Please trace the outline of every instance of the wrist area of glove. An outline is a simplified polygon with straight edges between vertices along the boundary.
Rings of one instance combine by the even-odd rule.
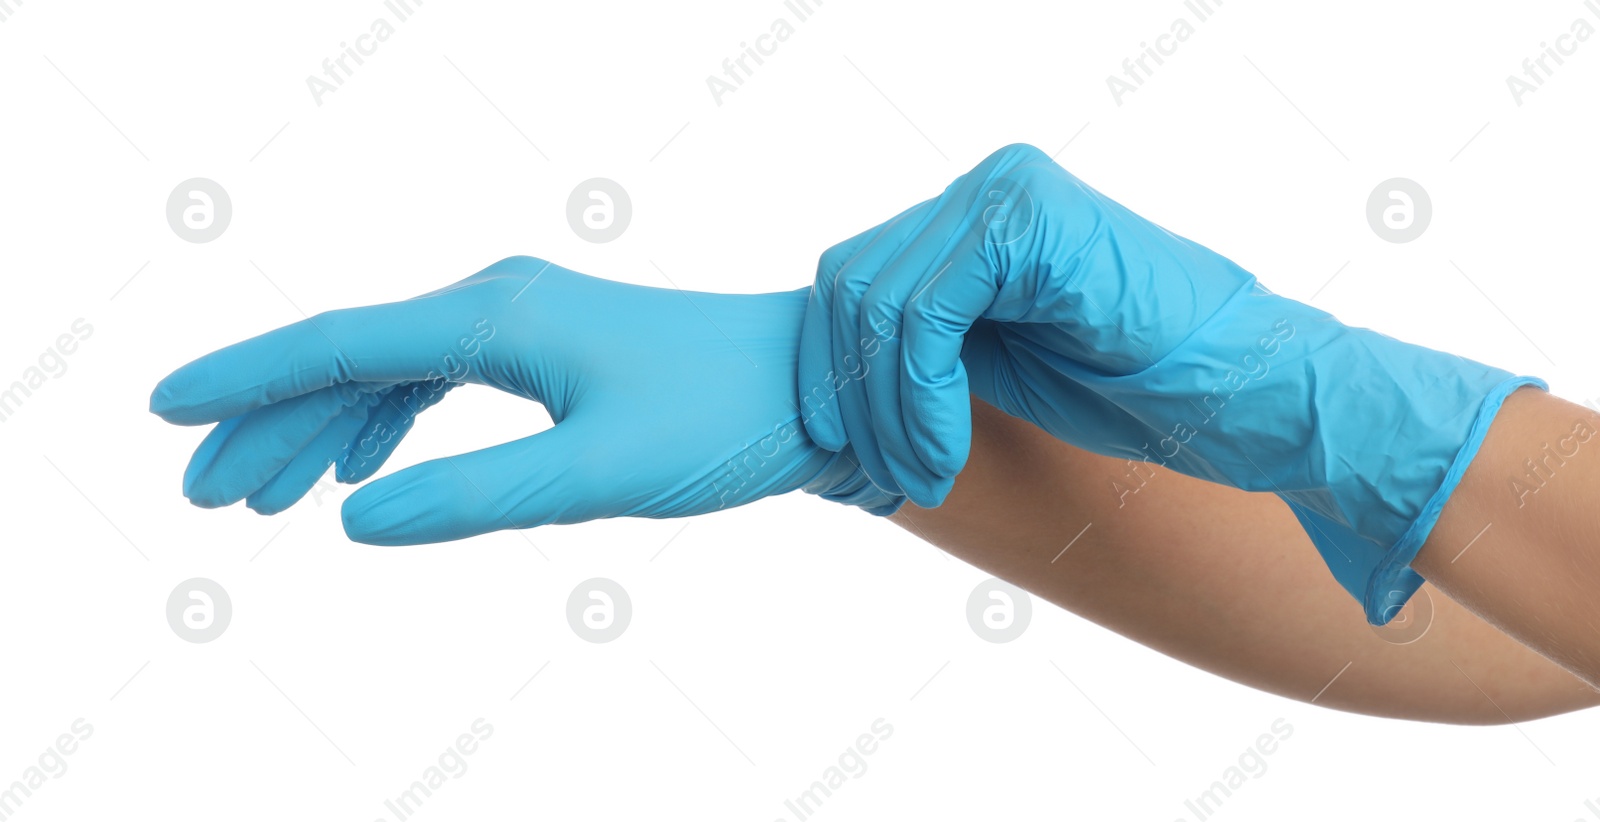
[[[1218,420],[1240,446],[1232,455],[1249,463],[1246,471],[1223,469],[1252,490],[1271,490],[1287,501],[1340,584],[1361,603],[1369,624],[1384,625],[1394,618],[1424,580],[1410,566],[1478,452],[1507,396],[1524,386],[1548,390],[1546,382],[1346,324],[1318,309],[1256,288],[1242,293],[1197,335],[1214,347],[1219,340],[1240,341],[1220,328],[1274,328],[1271,342],[1258,338],[1254,352],[1262,368],[1257,397],[1245,394],[1239,407],[1219,409]],[[1304,414],[1303,425],[1287,423],[1284,417]],[[1225,420],[1229,411],[1243,411],[1236,420]]]
[[[1542,379],[1501,371],[1502,377],[1484,396],[1477,409],[1465,439],[1445,470],[1439,483],[1405,531],[1385,551],[1359,593],[1351,591],[1361,599],[1369,624],[1384,625],[1393,618],[1420,584],[1422,578],[1409,567],[1441,517],[1444,506],[1455,492],[1467,470],[1477,455],[1506,398],[1519,388],[1532,387],[1547,391],[1549,386]]]
[[[1508,376],[1488,391],[1476,410],[1467,437],[1448,464],[1439,461],[1439,480],[1431,494],[1414,496],[1422,501],[1408,525],[1394,539],[1370,538],[1355,531],[1343,516],[1330,517],[1309,505],[1305,494],[1280,493],[1322,556],[1335,578],[1361,604],[1368,623],[1377,626],[1388,624],[1426,580],[1409,567],[1437,523],[1446,504],[1479,451],[1493,421],[1508,395],[1522,387],[1548,388],[1541,379],[1523,376]]]
[[[831,501],[854,506],[876,516],[888,516],[897,512],[906,500],[905,496],[886,492],[874,485],[860,465],[851,446],[847,445],[840,452],[826,452],[828,459],[813,479],[801,487],[806,492]]]
[[[1276,295],[1251,281],[1156,362],[1133,374],[1111,373],[1053,353],[1050,339],[1031,331],[1006,350],[1018,364],[1013,374],[997,367],[1000,394],[1020,396],[1024,410],[1063,406],[1056,430],[1075,430],[1079,442],[1114,442],[1132,456],[1197,477],[1250,491],[1273,492],[1288,502],[1338,582],[1361,604],[1369,622],[1379,626],[1390,621],[1423,580],[1409,567],[1476,454],[1506,396],[1522,386],[1546,387],[1542,381],[1347,325],[1322,310]]]

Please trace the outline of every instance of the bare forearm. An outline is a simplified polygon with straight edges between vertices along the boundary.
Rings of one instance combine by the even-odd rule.
[[[1534,389],[1523,389],[1508,397],[1481,449],[1412,566],[1429,581],[1489,621],[1592,684],[1600,687],[1600,562],[1600,414]]]
[[[1382,638],[1365,624],[1360,607],[1333,581],[1289,510],[1273,496],[1244,493],[1152,467],[1088,454],[975,399],[971,457],[946,503],[936,510],[906,506],[894,521],[963,560],[1163,653],[1223,676],[1284,696],[1355,712],[1444,722],[1491,723],[1555,714],[1600,702],[1583,683],[1439,594],[1418,593],[1431,599],[1432,617],[1421,639],[1402,645]],[[1422,601],[1410,605],[1410,619],[1421,619]]]

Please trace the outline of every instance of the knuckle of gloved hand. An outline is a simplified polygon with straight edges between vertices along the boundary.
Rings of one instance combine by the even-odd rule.
[[[462,286],[471,286],[476,290],[495,293],[488,295],[492,299],[506,299],[522,289],[537,272],[544,272],[554,264],[542,258],[525,255],[515,255],[501,259],[458,284]],[[503,289],[510,293],[500,294]]]
[[[1021,142],[1007,145],[996,151],[991,157],[1013,164],[1047,163],[1052,162],[1049,155],[1034,145]]]
[[[833,246],[825,250],[818,258],[816,279],[819,286],[825,283],[830,287],[835,276],[848,262],[852,256],[842,244]]]
[[[859,305],[871,286],[875,272],[862,265],[846,263],[834,278],[836,302]]]
[[[542,258],[524,255],[517,255],[500,260],[472,277],[464,284],[470,285],[475,293],[496,305],[504,305],[513,297],[521,294],[534,276],[549,276],[555,265]]]
[[[500,273],[527,273],[549,264],[547,260],[529,255],[515,255],[501,259],[485,270]]]
[[[991,181],[1025,173],[1028,168],[1047,167],[1055,165],[1049,155],[1033,145],[1025,143],[1012,143],[994,151],[975,167],[965,178],[973,181],[984,180]]]

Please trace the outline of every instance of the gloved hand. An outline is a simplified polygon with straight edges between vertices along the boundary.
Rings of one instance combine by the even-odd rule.
[[[1363,606],[1371,624],[1385,624],[1423,581],[1409,565],[1474,455],[1504,397],[1519,386],[1544,383],[1340,323],[1316,308],[1272,294],[1236,264],[1139,217],[1071,176],[1032,146],[1015,145],[996,152],[931,200],[824,253],[805,319],[799,374],[806,430],[824,448],[852,447],[874,483],[925,507],[940,503],[964,463],[970,442],[969,392],[1088,451],[1166,466],[1190,475],[1247,490],[1276,492],[1289,503],[1336,577]]]
[[[184,476],[183,493],[200,507],[226,506],[242,499],[261,514],[281,511],[300,499],[334,463],[339,482],[359,483],[378,471],[421,412],[462,382],[488,385],[543,404],[556,426],[525,438],[475,452],[424,462],[373,482],[347,498],[341,509],[346,533],[358,543],[397,545],[447,541],[504,529],[623,516],[670,518],[709,512],[800,489],[880,514],[892,513],[902,500],[872,487],[849,454],[823,451],[803,433],[793,395],[796,347],[807,291],[758,295],[691,294],[598,280],[533,258],[515,256],[444,289],[403,302],[329,312],[222,349],[177,370],[155,387],[149,407],[166,421],[187,426],[219,422],[199,446]]]

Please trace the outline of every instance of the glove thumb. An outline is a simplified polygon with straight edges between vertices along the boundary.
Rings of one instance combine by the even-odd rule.
[[[581,427],[570,420],[532,436],[478,451],[424,462],[374,481],[350,496],[342,505],[342,520],[347,536],[354,542],[387,546],[413,545],[456,540],[511,528],[526,528],[558,522],[579,522],[599,515],[586,513],[604,502],[584,493],[572,470],[582,456]]]

